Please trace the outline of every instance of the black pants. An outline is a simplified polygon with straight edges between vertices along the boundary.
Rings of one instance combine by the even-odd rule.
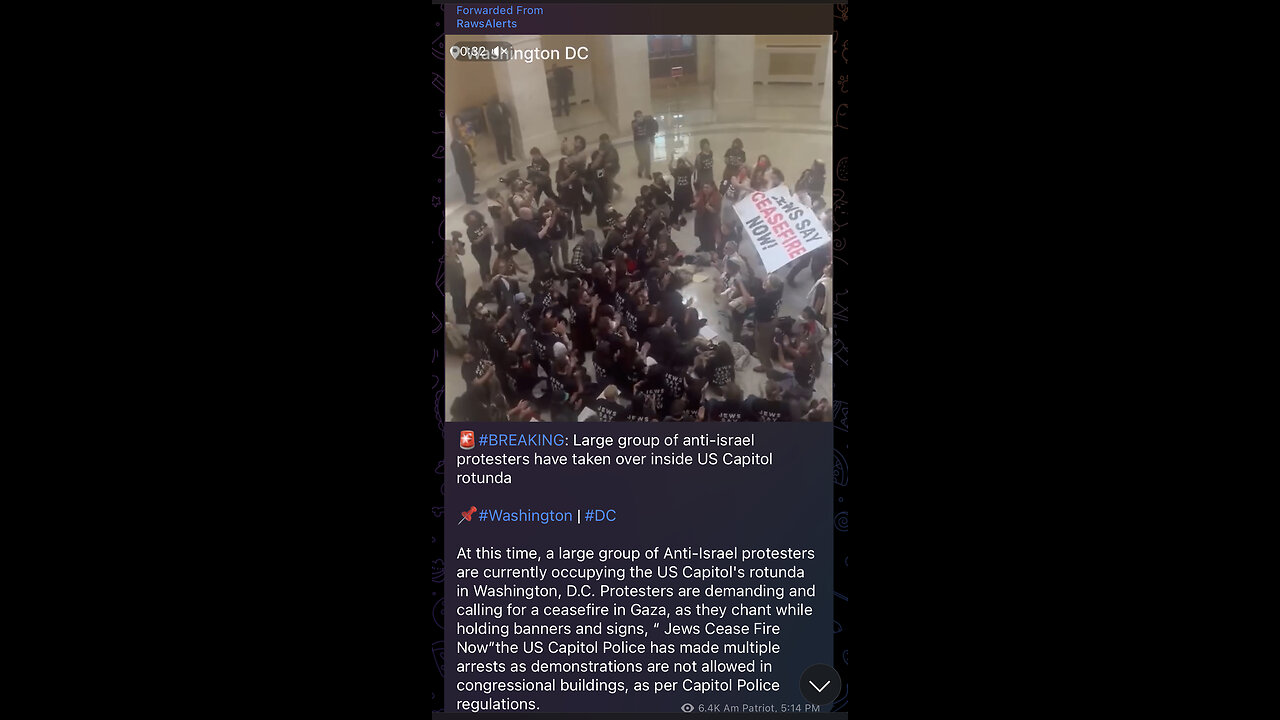
[[[682,215],[690,210],[693,202],[692,192],[687,194],[683,192],[677,191],[674,197],[674,206],[672,215],[672,219]]]
[[[471,202],[475,195],[475,190],[476,178],[474,173],[466,172],[468,173],[459,172],[459,179],[467,202]]]
[[[633,141],[638,163],[638,177],[647,178],[651,178],[651,171],[653,142],[651,138],[644,138]]]
[[[821,276],[827,263],[827,259],[821,251],[816,251],[809,256],[800,258],[796,261],[788,274],[787,279],[789,283],[805,268],[810,268],[814,282]]]
[[[498,158],[500,162],[514,161],[516,159],[513,153],[511,137],[509,128],[501,130],[495,129],[494,132]]]
[[[480,270],[480,277],[483,284],[488,284],[490,280],[492,265],[491,261],[492,257],[492,246],[486,243],[482,245],[472,245],[472,254],[478,262]]]
[[[569,207],[569,214],[571,219],[570,226],[570,232],[571,236],[583,234],[583,228],[581,215],[585,202],[580,193],[576,198],[572,197],[567,197],[563,192],[561,198],[567,202]]]
[[[536,184],[537,189],[553,200],[558,204],[561,202],[559,197],[555,195],[550,179],[540,179]]]
[[[553,273],[550,259],[549,250],[536,250],[530,253],[534,264],[534,275],[535,279],[541,279]]]
[[[556,99],[556,103],[555,114],[560,115],[568,116],[570,113],[568,94],[561,92]]]
[[[466,288],[465,277],[452,276],[447,278],[447,284],[449,293],[452,299],[453,308],[455,317],[455,324],[470,324],[470,319],[467,307]]]
[[[611,202],[615,193],[621,196],[623,189],[615,180],[618,171],[616,170],[607,170],[604,184],[602,185],[602,189],[605,190],[605,198]]]

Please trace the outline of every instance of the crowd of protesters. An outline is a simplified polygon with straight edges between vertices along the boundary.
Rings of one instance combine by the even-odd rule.
[[[765,154],[749,165],[742,141],[735,139],[723,155],[724,168],[715,180],[715,153],[705,138],[693,160],[679,157],[663,172],[649,172],[657,123],[637,110],[632,127],[640,177],[647,181],[634,198],[621,198],[619,154],[607,134],[592,149],[582,136],[564,139],[555,167],[540,148],[532,148],[525,172],[511,171],[486,193],[486,208],[469,210],[445,247],[446,286],[452,300],[451,344],[463,355],[462,374],[467,388],[450,406],[455,421],[830,421],[831,401],[815,396],[815,382],[823,371],[823,345],[830,342],[833,294],[830,243],[771,275],[756,270],[739,249],[749,248],[731,205],[752,191],[776,187],[787,179]],[[726,318],[730,337],[704,330],[707,320],[681,291],[698,273],[714,281],[717,310]],[[824,201],[825,166],[816,160],[790,186],[798,200],[814,209],[831,232],[831,214]],[[801,307],[783,308],[783,291],[807,269],[811,286]],[[479,266],[480,288],[468,296],[462,259],[469,254]],[[765,376],[760,394],[746,395],[738,376],[748,368]],[[684,253],[671,236],[692,223],[697,248]]]

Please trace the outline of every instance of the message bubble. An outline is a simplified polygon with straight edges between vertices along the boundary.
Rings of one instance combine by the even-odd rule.
[[[715,432],[716,441],[739,449],[710,448],[686,453],[704,462],[676,468],[652,462],[657,457],[683,454],[682,441],[706,430],[666,425],[620,427],[603,425],[568,427],[563,445],[528,446],[511,437],[500,447],[448,448],[444,466],[457,476],[471,471],[457,466],[458,457],[501,456],[505,463],[485,470],[510,472],[512,484],[458,484],[446,477],[446,501],[460,513],[476,506],[472,521],[447,524],[445,542],[445,709],[450,711],[669,712],[685,703],[706,707],[798,707],[805,704],[798,680],[808,667],[832,664],[832,516],[830,424],[777,425],[764,434],[745,429]],[[705,460],[723,454],[769,456],[771,463],[745,466]],[[576,455],[613,458],[609,465],[545,463],[539,459]],[[490,431],[512,433],[511,425],[471,426],[478,439]],[[644,460],[617,464],[618,455]]]

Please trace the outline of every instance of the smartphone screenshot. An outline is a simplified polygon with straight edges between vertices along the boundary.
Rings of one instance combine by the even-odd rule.
[[[845,275],[851,111],[847,4],[740,2],[727,3],[447,3],[432,6],[431,244],[438,267],[430,302],[436,423],[443,449],[433,467],[429,598],[432,608],[429,706],[434,717],[751,717],[790,713],[846,714],[857,683],[851,662],[849,511],[849,387],[842,381],[852,346]]]

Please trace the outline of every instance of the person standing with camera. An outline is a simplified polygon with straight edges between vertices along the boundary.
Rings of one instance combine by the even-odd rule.
[[[633,138],[638,165],[637,177],[642,178],[649,178],[651,171],[653,144],[658,128],[657,121],[651,116],[645,115],[639,110],[635,110],[632,124]]]

